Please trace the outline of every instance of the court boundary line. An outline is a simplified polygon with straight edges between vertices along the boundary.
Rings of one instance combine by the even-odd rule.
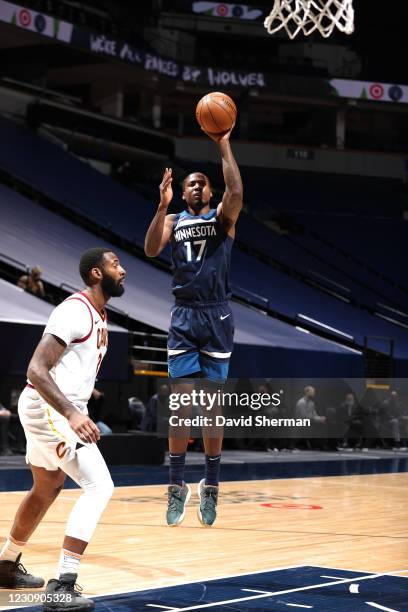
[[[253,601],[253,600],[300,592],[314,589],[325,588],[331,586],[365,580],[374,579],[385,576],[408,572],[408,568],[404,570],[399,570],[395,571],[391,574],[387,572],[384,573],[374,574],[367,576],[357,576],[353,578],[340,580],[314,585],[310,585],[293,589],[289,589],[275,592],[269,592],[264,594],[215,602],[190,606],[182,608],[170,608],[176,612],[188,612],[193,610],[197,610],[211,608],[217,606],[221,606],[233,603],[239,603],[245,601]]]
[[[121,595],[126,596],[132,593],[139,593],[145,591],[152,591],[211,581],[242,577],[287,570],[309,567],[319,569],[330,569],[356,573],[360,573],[356,570],[329,566],[311,565],[292,565],[253,571],[251,572],[241,573],[212,578],[204,578],[179,583],[148,588],[134,589],[130,591],[116,591],[100,595],[95,594],[92,592],[86,593],[101,603],[100,599]],[[364,576],[356,576],[352,578],[343,579],[315,585],[309,585],[283,591],[273,592],[268,592],[268,594],[235,600],[230,600],[223,602],[215,602],[194,607],[180,608],[167,608],[178,612],[185,612],[202,608],[214,607],[216,605],[225,605],[229,603],[276,596],[277,595],[288,594],[305,590],[310,590],[340,584],[344,584],[362,580],[373,579],[385,576],[405,578],[399,574],[408,573],[408,569],[377,573],[366,571]],[[6,608],[0,607],[4,611],[16,609],[16,606]]]
[[[192,584],[197,584],[203,582],[208,582],[218,580],[224,580],[228,578],[236,578],[245,576],[249,576],[278,571],[282,571],[307,567],[311,567],[321,569],[335,569],[339,571],[344,571],[356,573],[362,573],[357,570],[345,569],[343,568],[325,567],[317,565],[292,565],[290,566],[285,566],[263,570],[257,570],[252,572],[248,572],[217,577],[215,578],[201,578],[196,580],[192,580],[188,582],[182,582],[158,587],[135,589],[128,591],[113,592],[98,596],[96,597],[108,597],[122,594],[127,595],[131,593],[138,593],[144,591],[151,591]],[[366,579],[383,576],[388,576],[402,577],[395,574],[408,573],[408,569],[389,572],[384,572],[378,573],[367,571],[366,576],[360,577],[355,577],[351,579],[342,579],[342,583],[345,580],[351,582],[358,579]],[[90,595],[94,596],[91,592]],[[329,584],[335,584],[333,582]]]
[[[261,570],[257,570],[253,572],[248,572],[229,575],[225,575],[220,577],[210,578],[202,578],[185,582],[185,581],[178,583],[156,587],[149,588],[133,589],[130,591],[123,591],[108,593],[97,597],[107,597],[121,594],[126,595],[134,592],[137,593],[144,591],[152,591],[158,589],[166,588],[170,588],[190,584],[197,584],[201,582],[208,582],[214,580],[224,580],[228,578],[237,578],[241,576],[251,575],[255,575],[263,573],[267,573],[275,571],[283,571],[292,569],[296,569],[302,567],[307,567],[303,565],[292,565],[290,566],[284,566],[272,569]],[[88,593],[92,595],[92,593]]]
[[[214,578],[208,578],[193,580],[188,582],[184,582],[156,587],[149,588],[133,589],[129,591],[116,591],[100,595],[93,593],[92,591],[86,592],[86,595],[99,600],[99,599],[119,595],[128,595],[132,593],[139,593],[145,591],[151,591],[159,589],[163,589],[181,586],[188,584],[196,584],[202,582],[206,582],[214,580],[221,580],[229,578],[235,578],[247,575],[254,575],[262,573],[267,573],[273,571],[283,571],[307,566],[294,565],[292,566],[285,566],[273,569],[262,570],[258,570],[249,573],[228,575]],[[7,608],[1,607],[2,612],[3,611],[11,610],[16,608],[15,606]]]
[[[398,612],[395,608],[393,609],[383,606],[374,602],[364,602],[368,605],[375,608],[382,610],[386,612]]]
[[[277,478],[263,478],[255,480],[227,480],[221,483],[231,485],[241,483],[245,483],[264,482],[268,481],[272,482],[293,481],[305,479],[320,479],[349,478],[373,476],[400,475],[408,475],[408,470],[397,472],[383,472],[364,474],[349,474],[319,475],[307,476],[309,475],[291,477]],[[115,485],[115,491],[120,488],[141,487],[162,487],[167,485],[164,483],[142,483],[144,484]],[[27,464],[23,464],[16,467],[5,467],[0,470],[0,474],[3,469],[7,471],[28,471]],[[0,495],[2,494],[27,493],[30,489],[26,489],[8,490],[0,491]],[[408,459],[408,453],[403,453],[405,454],[384,457],[380,457],[379,461],[393,459],[397,458]],[[76,486],[65,489],[63,491],[77,490],[81,489]],[[393,488],[388,485],[371,485],[376,487]],[[190,482],[187,484],[197,484],[198,481]],[[359,482],[351,485],[360,487]],[[275,462],[271,462],[274,466],[278,464]],[[169,466],[164,465],[160,467],[165,468]],[[269,463],[265,461],[265,466]],[[294,464],[296,462],[287,462]],[[343,484],[341,483],[333,483],[336,484]]]
[[[332,569],[340,571],[341,571],[355,572],[359,570],[355,570],[344,568],[335,567],[331,566],[327,566],[325,569]],[[374,572],[367,571],[366,573],[367,573],[375,575],[394,575],[390,572],[382,572],[377,574]],[[403,573],[408,573],[408,569],[404,570],[399,570],[396,572],[400,574]],[[308,566],[311,567],[321,567],[319,566]],[[395,576],[398,577],[405,577],[403,576]],[[362,573],[365,570],[361,570]]]

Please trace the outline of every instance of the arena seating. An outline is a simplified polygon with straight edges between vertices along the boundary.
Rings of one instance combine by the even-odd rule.
[[[35,132],[0,117],[0,167],[6,168],[13,174],[49,197],[68,206],[86,216],[107,227],[128,239],[143,245],[145,229],[145,224],[151,213],[151,206],[147,201],[131,192],[57,146],[38,136]]]
[[[333,214],[338,213],[345,214],[399,218],[406,202],[406,197],[402,180],[348,175],[327,174],[315,172],[291,172],[282,170],[262,168],[244,167],[241,172],[245,181],[248,202],[259,210],[268,213],[272,210],[276,210],[284,212],[302,212],[313,211]]]
[[[360,376],[362,372],[362,358],[360,353],[350,350],[266,316],[247,307],[234,303],[233,308],[236,330],[236,345],[231,372],[232,376],[269,376],[272,368],[277,376],[313,375],[324,376]],[[82,285],[77,271],[79,255],[94,244],[110,246],[93,235],[0,184],[0,198],[2,209],[2,221],[0,231],[1,252],[29,264],[35,263],[44,268],[44,280],[58,286],[63,283],[79,289]],[[113,305],[126,312],[133,318],[164,331],[168,329],[171,298],[170,289],[170,276],[166,273],[156,269],[150,264],[114,247],[127,271],[126,291],[121,300],[114,300]]]
[[[365,269],[356,269],[349,257],[337,254],[333,248],[305,233],[280,233],[271,229],[263,223],[246,212],[242,212],[238,221],[236,239],[241,248],[253,255],[266,259],[271,264],[322,288],[335,293],[350,301],[363,305],[374,311],[378,310],[378,301],[392,307],[405,305],[407,296],[372,272],[368,272],[368,279]],[[157,185],[137,184],[137,190],[154,203],[157,197]],[[176,187],[175,200],[182,195]],[[204,171],[216,170],[214,165],[209,169],[204,165]],[[201,166],[192,164],[193,169]],[[186,161],[184,166],[189,167]]]
[[[143,246],[145,230],[152,215],[152,202],[140,194],[131,191],[93,169],[55,145],[38,136],[30,130],[0,117],[0,165],[52,198],[105,226],[127,239]],[[378,296],[353,282],[340,271],[335,271],[326,264],[289,241],[286,237],[272,233],[260,223],[246,215],[239,223],[239,240],[288,266],[306,274],[311,270],[350,289],[357,301],[372,305]],[[249,200],[256,198],[257,207],[261,207],[266,194],[270,193],[270,171],[244,168],[243,175],[249,174],[245,181],[245,193]],[[306,209],[305,199],[300,197],[301,190],[305,188],[305,177],[288,182],[286,174],[273,177],[273,208],[284,208],[288,203],[288,183],[291,189],[300,182],[291,198],[302,203]],[[212,164],[204,164],[202,169],[212,176],[220,178],[220,167]],[[337,198],[342,181],[338,179],[333,197],[327,198],[332,203]],[[317,178],[310,184],[313,197],[317,192]],[[299,246],[310,246],[306,238],[298,239]],[[320,253],[320,245],[312,244],[312,251]],[[346,200],[340,198],[337,205],[350,203],[350,197]],[[397,293],[394,297],[397,304],[401,303],[402,297]],[[379,198],[373,185],[369,193]],[[348,244],[352,250],[355,241],[350,239]],[[350,263],[345,271],[350,271]],[[194,163],[189,166],[195,170]],[[251,194],[254,189],[257,195]],[[325,187],[324,193],[329,193]]]
[[[0,373],[25,376],[30,359],[42,335],[43,329],[51,313],[53,306],[43,300],[39,299],[7,281],[0,279],[0,335],[3,349],[0,353]],[[128,339],[127,330],[109,322],[109,348],[111,359],[104,361],[97,377],[103,379],[127,380],[128,375]],[[8,231],[3,226],[0,232],[2,248],[4,246],[3,239]],[[1,204],[5,204],[4,193],[1,191]],[[11,200],[18,204],[21,200]],[[4,348],[10,346],[10,351]],[[16,244],[18,240],[15,234]]]
[[[259,219],[272,220],[276,219],[287,233],[280,235],[275,232],[271,235],[258,220],[246,215],[239,224],[239,239],[316,281],[316,274],[328,278],[350,290],[349,297],[375,310],[378,301],[408,309],[408,294],[381,278],[381,273],[404,285],[403,270],[394,264],[398,259],[397,253],[404,249],[406,231],[402,222],[402,211],[407,207],[408,195],[401,180],[370,177],[333,175],[310,172],[300,172],[292,173],[264,168],[243,167],[242,171],[245,201],[249,212]],[[211,177],[217,185],[222,185],[222,176],[219,164],[192,162],[180,162],[193,171],[200,169]],[[387,250],[378,247],[387,243]],[[362,262],[358,266],[355,261],[356,257]],[[313,233],[318,235],[314,240]]]
[[[304,226],[318,235],[323,237],[335,247],[367,264],[377,272],[398,283],[406,289],[406,293],[400,292],[400,298],[405,300],[408,308],[408,283],[404,267],[397,264],[406,243],[408,224],[401,219],[350,218],[342,216],[322,216],[303,214],[296,214],[296,220]],[[299,239],[305,243],[305,238]],[[389,282],[386,287],[391,287]]]
[[[116,233],[142,246],[146,229],[151,218],[154,208],[146,198],[132,192],[99,173],[56,146],[46,141],[27,129],[2,118],[0,122],[0,165],[54,199],[109,227]],[[270,307],[280,314],[294,318],[301,314],[336,329],[355,339],[356,343],[363,344],[365,336],[382,336],[396,340],[398,354],[402,357],[408,356],[408,332],[394,324],[372,316],[259,261],[236,248],[234,252],[231,277],[233,284],[262,296],[269,301]],[[145,304],[145,312],[142,317],[148,312],[149,324],[166,329],[167,324],[159,314],[162,295],[155,295],[159,283],[152,285],[149,276],[153,271],[148,263],[138,262],[146,275],[145,296],[140,289],[134,303]],[[287,257],[302,265],[308,260],[295,249],[286,249],[287,244],[277,239],[272,248],[272,235],[268,230],[263,232],[258,242],[261,249],[281,249],[282,261]],[[69,282],[57,269],[52,272],[58,277],[50,281]],[[168,277],[164,276],[164,287],[169,281]],[[77,276],[74,281],[70,272],[71,282],[78,283]],[[144,275],[138,274],[139,281]],[[60,218],[59,223],[67,223]],[[344,336],[338,334],[339,340]],[[241,222],[240,228],[246,224]]]

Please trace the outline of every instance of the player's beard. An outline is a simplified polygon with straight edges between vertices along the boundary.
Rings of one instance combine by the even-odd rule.
[[[194,198],[189,204],[189,206],[194,212],[199,213],[202,209],[206,207],[208,203],[203,202],[203,200],[202,199],[198,200],[194,200]]]
[[[120,284],[120,281],[116,281],[109,275],[104,274],[101,283],[101,287],[104,294],[110,297],[118,297],[122,296],[125,290],[123,284]]]

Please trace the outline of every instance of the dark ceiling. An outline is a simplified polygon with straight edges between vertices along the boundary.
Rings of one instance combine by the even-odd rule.
[[[388,82],[408,83],[408,71],[406,65],[406,59],[408,55],[408,38],[407,34],[408,14],[408,1],[400,0],[385,2],[378,0],[354,0],[355,16],[355,33],[350,36],[339,34],[328,39],[326,44],[346,44],[360,55],[363,66],[362,77],[371,80],[378,80]],[[149,15],[157,14],[162,6],[175,6],[179,2],[135,2],[135,0],[123,0],[109,1],[87,0],[86,4],[109,11],[118,19],[125,19],[128,25],[133,21],[135,30],[142,24],[149,20]],[[272,7],[274,0],[242,0],[243,4],[253,6]],[[314,35],[313,41],[326,42],[318,35]],[[188,7],[190,3],[186,0],[184,4]]]
[[[362,61],[362,71],[358,77],[366,80],[408,84],[408,71],[406,67],[406,59],[408,55],[408,37],[406,33],[408,18],[408,2],[404,0],[385,2],[378,0],[354,0],[355,14],[355,33],[350,36],[338,33],[327,39],[323,39],[318,33],[309,38],[300,39],[305,41],[309,40],[330,45],[334,44],[347,45],[358,54]],[[174,9],[178,6],[184,6],[184,10],[190,10],[191,0],[154,0],[150,2],[138,2],[134,0],[88,0],[84,2],[63,0],[65,5],[74,6],[79,10],[83,7],[111,16],[113,22],[126,26],[136,38],[133,43],[144,43],[139,39],[141,31],[145,25],[156,21],[162,7]],[[255,55],[260,52],[263,57],[276,54],[278,44],[283,39],[270,36],[265,32],[265,43],[258,39],[254,51]],[[242,0],[245,5],[269,8],[273,5],[274,0]],[[22,3],[45,11],[47,0],[22,0]],[[209,52],[214,47],[209,34]]]

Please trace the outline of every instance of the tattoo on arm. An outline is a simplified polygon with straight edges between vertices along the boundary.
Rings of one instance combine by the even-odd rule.
[[[45,334],[38,345],[30,362],[28,369],[27,376],[40,395],[56,410],[67,419],[74,409],[74,407],[60,390],[50,374],[50,370],[55,366],[65,350],[66,346],[59,338],[50,334]]]
[[[231,149],[229,141],[220,142],[220,148],[221,152],[223,173],[226,187],[222,202],[222,216],[232,225],[234,225],[242,208],[243,196],[243,188],[242,181],[239,169]]]

